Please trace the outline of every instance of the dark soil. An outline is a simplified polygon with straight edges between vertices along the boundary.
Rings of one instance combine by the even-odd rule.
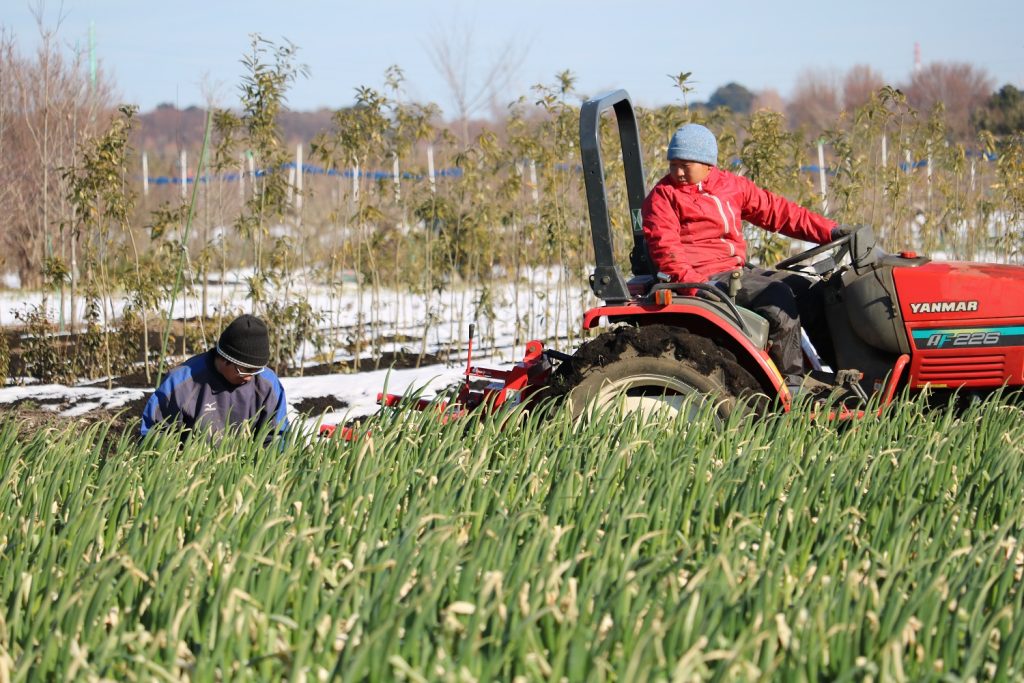
[[[126,430],[134,434],[138,432],[140,416],[149,395],[127,403],[121,408],[114,410],[97,408],[70,420],[58,412],[74,407],[74,403],[57,398],[49,399],[23,399],[9,403],[0,403],[0,420],[13,419],[22,424],[22,433],[29,433],[48,428],[67,429],[72,423],[84,427],[100,422],[110,424],[107,441],[116,441]],[[316,417],[326,412],[346,409],[349,404],[345,401],[333,396],[309,397],[291,404],[294,409],[302,414]]]
[[[427,353],[421,359],[418,353],[400,351],[394,352],[382,352],[379,362],[369,358],[362,358],[357,361],[326,363],[304,368],[302,372],[303,376],[318,376],[330,374],[374,371],[381,369],[408,369],[428,365],[439,364],[445,362],[443,357],[433,354]],[[298,369],[293,369],[288,375],[298,375]]]
[[[101,409],[92,410],[71,420],[59,415],[59,411],[73,407],[74,405],[58,399],[44,400],[24,399],[10,403],[0,404],[0,420],[12,418],[22,425],[22,433],[33,433],[46,428],[67,429],[74,424],[84,427],[97,423],[108,423],[110,427],[106,441],[115,441],[127,431],[137,433],[139,420],[146,398],[142,398],[129,402],[117,410]],[[45,409],[42,405],[53,405],[56,409]]]
[[[67,401],[61,398],[53,397],[46,397],[42,398],[30,398],[20,399],[10,403],[4,404],[4,408],[16,411],[21,410],[30,410],[44,406],[54,406],[53,410],[58,410],[67,408],[72,406]]]
[[[144,389],[154,389],[156,381],[156,371],[152,370],[148,381],[143,370],[138,370],[129,374],[118,376],[111,381],[112,387],[118,387]],[[94,387],[106,387],[107,379],[100,379],[90,382],[82,382],[77,386]]]
[[[405,369],[445,362],[445,357],[427,352],[422,357],[416,352],[403,350],[383,352],[379,359],[361,358],[357,361],[321,364],[300,369],[295,367],[274,367],[279,376],[318,375],[352,372],[362,372],[388,368]],[[25,352],[31,340],[25,336],[25,329],[19,326],[3,328],[0,333],[6,340],[9,353],[8,377],[27,376],[24,363]],[[180,358],[202,352],[207,349],[186,346],[186,327],[194,334],[198,324],[197,318],[177,319],[172,322],[168,343],[167,355]],[[70,362],[85,337],[81,332],[59,334],[54,331],[51,341],[61,362]],[[149,388],[155,385],[155,368],[151,368],[151,379],[147,381],[144,371],[138,370],[122,375],[112,381],[115,386],[133,388]],[[162,346],[163,327],[150,329],[147,335],[151,354],[158,355]],[[380,339],[383,344],[402,343],[419,344],[420,340],[406,335],[397,335]],[[216,337],[216,321],[206,320],[206,326],[209,341]],[[141,365],[144,359],[140,342],[135,356],[134,361]],[[107,380],[98,380],[83,386],[101,386]]]
[[[23,359],[27,344],[32,340],[25,338],[23,330],[16,328],[5,328],[0,332],[6,339],[9,352],[9,363],[8,376],[15,377],[26,375]],[[170,335],[168,339],[168,355],[179,356],[199,351],[185,347],[184,324],[195,325],[192,321],[175,320],[172,324]],[[74,357],[76,349],[85,336],[79,332],[75,333],[54,334],[52,338],[57,353],[62,357],[69,359]],[[151,329],[147,335],[151,353],[158,353],[162,346],[163,328],[159,330]],[[135,361],[140,363],[144,360],[140,342]],[[132,384],[119,384],[119,386],[137,386]]]
[[[292,405],[296,411],[303,414],[314,415],[319,415],[327,411],[343,409],[349,407],[349,403],[334,396],[326,396],[324,397],[308,397],[293,403]]]
[[[383,353],[379,360],[364,358],[352,362],[328,363],[302,368],[280,368],[277,373],[282,376],[319,376],[328,374],[362,372],[388,368],[405,369],[445,362],[444,358],[435,354],[426,354],[420,358],[418,353],[402,350]],[[74,401],[59,398],[47,399],[26,398],[10,403],[0,403],[0,420],[14,415],[17,420],[24,422],[27,430],[66,426],[70,420],[58,414],[75,406]],[[74,419],[83,424],[106,422],[112,423],[111,433],[121,434],[125,429],[138,429],[138,420],[149,394],[147,390],[146,396],[130,403],[118,410],[96,409]],[[25,337],[24,329],[8,327],[0,330],[7,343],[9,354],[8,377],[25,376],[24,354],[31,340]],[[301,414],[318,416],[326,411],[348,408],[348,403],[334,396],[309,397],[291,404]],[[177,357],[199,353],[205,349],[185,348],[185,327],[195,328],[197,321],[177,319],[172,324],[168,354]],[[156,382],[155,367],[148,378],[141,368],[115,378],[109,382],[112,387],[152,390]],[[54,334],[52,338],[59,358],[73,358],[84,335],[77,334]],[[161,348],[163,328],[149,331],[150,350],[158,353]],[[89,382],[81,382],[78,386],[105,388],[108,382],[105,378]],[[389,341],[396,343],[419,343],[418,339],[395,338]],[[214,329],[216,325],[208,321],[207,331]],[[140,351],[136,360],[141,364],[143,359]]]

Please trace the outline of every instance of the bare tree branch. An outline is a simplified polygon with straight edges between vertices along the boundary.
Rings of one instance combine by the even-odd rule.
[[[965,140],[970,136],[972,128],[970,122],[971,112],[982,105],[994,90],[994,82],[985,70],[966,63],[946,63],[936,62],[927,65],[913,75],[909,83],[904,86],[908,102],[920,111],[927,112],[939,103],[945,108],[947,125],[951,134],[958,140]]]
[[[496,55],[487,62],[478,58],[474,38],[474,28],[472,20],[467,24],[456,24],[447,32],[436,35],[427,48],[428,55],[434,67],[444,80],[455,108],[455,116],[461,127],[463,144],[468,144],[468,132],[469,122],[473,115],[495,105],[496,101],[508,90],[521,68],[527,54],[528,44],[510,39],[501,45]],[[471,69],[471,65],[487,63],[487,67],[479,70]]]

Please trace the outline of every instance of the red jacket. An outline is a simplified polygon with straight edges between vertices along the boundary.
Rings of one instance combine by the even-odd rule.
[[[780,196],[759,188],[750,180],[714,167],[705,181],[697,185],[676,184],[668,174],[655,186],[645,200],[642,208],[643,226],[650,255],[655,266],[678,282],[703,282],[713,275],[742,266],[746,260],[746,245],[742,232],[742,221],[794,238],[823,244],[831,241],[831,229],[837,224]]]

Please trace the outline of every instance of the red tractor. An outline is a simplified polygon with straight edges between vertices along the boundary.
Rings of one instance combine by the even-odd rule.
[[[620,89],[583,103],[580,124],[581,153],[596,265],[589,281],[594,294],[605,303],[584,313],[582,328],[607,330],[582,344],[572,355],[544,349],[540,342],[529,342],[524,360],[507,372],[467,366],[467,377],[452,404],[437,407],[449,416],[480,407],[489,409],[542,396],[564,396],[577,414],[588,405],[625,400],[626,409],[644,409],[655,406],[696,411],[709,402],[718,419],[725,419],[738,406],[763,405],[766,396],[788,411],[792,397],[768,353],[768,322],[756,313],[736,306],[730,293],[706,283],[661,283],[649,258],[641,222],[641,206],[646,194],[637,122],[629,95]],[[833,364],[813,375],[834,389],[838,417],[860,414],[874,397],[881,410],[901,388],[985,392],[1024,384],[1024,268],[1004,265],[936,262],[909,251],[891,255],[880,250],[870,227],[863,227],[840,239],[782,260],[775,268],[793,270],[822,281],[829,342],[821,354]],[[626,280],[615,260],[599,134],[602,113],[614,110],[623,160],[633,243],[630,260],[633,277]],[[818,359],[807,345],[809,364],[819,368]],[[383,402],[393,404],[398,398],[390,395]]]

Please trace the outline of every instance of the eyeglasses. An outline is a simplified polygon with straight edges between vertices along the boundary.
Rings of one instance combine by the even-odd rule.
[[[237,374],[242,377],[249,377],[253,376],[258,375],[264,371],[267,367],[262,367],[254,369],[243,369],[243,366],[233,363],[231,363],[234,367]]]
[[[226,356],[217,345],[216,350],[217,354],[223,362],[234,367],[237,374],[241,377],[249,377],[257,375],[263,372],[266,368],[266,366],[255,368],[251,366],[244,366],[239,364]]]

